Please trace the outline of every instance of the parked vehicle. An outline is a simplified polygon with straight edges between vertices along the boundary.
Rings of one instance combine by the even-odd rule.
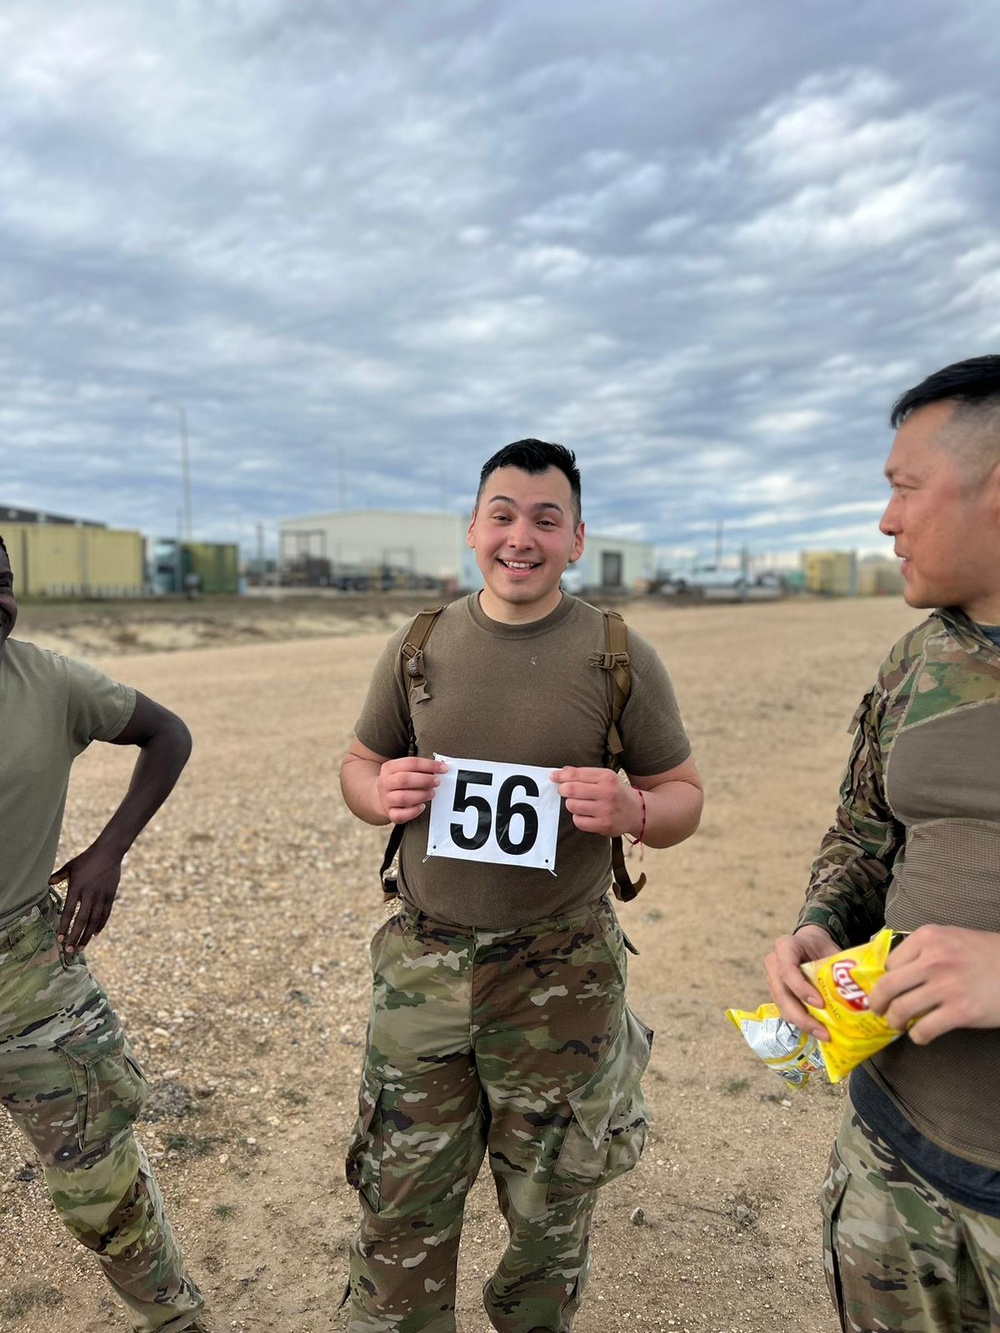
[[[682,574],[676,575],[671,581],[672,590],[679,593],[701,589],[723,589],[739,592],[746,586],[746,580],[741,570],[735,569],[727,569],[712,565],[707,565],[694,568]]]

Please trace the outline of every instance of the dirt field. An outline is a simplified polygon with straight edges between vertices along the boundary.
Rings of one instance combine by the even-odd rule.
[[[367,941],[384,916],[375,882],[383,835],[356,822],[341,805],[335,776],[373,660],[401,606],[388,615],[361,607],[299,630],[325,637],[295,639],[291,612],[241,607],[236,645],[151,653],[148,632],[122,613],[111,623],[121,655],[69,617],[27,609],[19,636],[83,655],[184,714],[196,738],[195,754],[175,796],[133,850],[111,925],[87,955],[118,1008],[158,1093],[139,1133],[153,1156],[192,1270],[205,1288],[220,1333],[324,1333],[335,1328],[356,1204],[341,1175],[363,1046],[368,977]],[[631,962],[630,1003],[657,1032],[647,1085],[656,1124],[640,1167],[605,1191],[594,1230],[594,1273],[576,1327],[579,1333],[667,1329],[692,1333],[830,1333],[815,1197],[843,1096],[817,1080],[796,1095],[758,1063],[721,1014],[726,1006],[753,1007],[766,997],[761,962],[771,939],[793,921],[813,851],[832,814],[853,709],[888,644],[917,618],[901,601],[873,600],[678,609],[636,602],[625,613],[667,661],[707,784],[702,830],[681,848],[645,854],[649,885],[620,915],[642,953]],[[89,1258],[62,1234],[31,1161],[6,1120],[0,1123],[0,1329],[29,1333],[89,1333],[123,1327]],[[86,843],[113,807],[127,780],[129,755],[96,745],[76,765],[64,834],[67,855]],[[481,1180],[469,1199],[460,1284],[459,1326],[464,1333],[488,1333],[478,1294],[502,1243],[489,1180]]]

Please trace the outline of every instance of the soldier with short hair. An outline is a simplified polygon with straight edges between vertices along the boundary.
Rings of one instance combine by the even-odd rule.
[[[778,940],[766,962],[771,993],[786,1020],[824,1040],[827,1031],[803,1006],[823,1003],[799,965],[861,943],[885,924],[905,934],[870,996],[871,1008],[904,1034],[851,1073],[850,1097],[822,1193],[828,1285],[843,1328],[851,1333],[971,1333],[1000,1328],[1000,878],[1000,357],[992,354],[949,365],[900,396],[890,418],[896,434],[885,468],[892,494],[880,524],[902,559],[906,602],[934,613],[894,645],[856,715],[857,728],[835,823],[822,842],[795,932]]]
[[[136,1333],[205,1333],[201,1293],[186,1272],[149,1161],[131,1130],[148,1088],[109,1001],[90,973],[82,949],[106,925],[113,906],[125,853],[174,787],[191,751],[190,735],[184,723],[169,710],[86,664],[10,638],[18,612],[7,548],[0,537],[0,1041],[0,1101],[37,1151],[56,1212],[76,1239],[94,1253]],[[140,747],[127,795],[93,843],[53,873],[72,762],[93,740]],[[66,884],[65,903],[55,893],[55,884]]]
[[[404,825],[399,861],[400,908],[372,940],[374,985],[358,1120],[349,1149],[348,1176],[361,1197],[362,1221],[351,1250],[349,1333],[454,1333],[457,1255],[466,1195],[487,1152],[510,1242],[482,1296],[490,1323],[504,1333],[563,1333],[570,1329],[588,1273],[590,1222],[598,1188],[634,1165],[642,1149],[647,1118],[640,1083],[652,1036],[625,1004],[626,945],[610,902],[613,837],[625,834],[659,848],[679,842],[696,830],[702,788],[664,668],[650,646],[629,630],[630,692],[619,722],[628,786],[605,764],[610,698],[604,615],[559,587],[564,570],[583,550],[579,473],[572,452],[559,445],[524,439],[499,451],[485,464],[467,537],[484,579],[483,590],[446,607],[411,665],[419,674],[420,688],[409,691],[400,664],[410,626],[393,636],[380,658],[341,774],[350,809],[367,823]]]

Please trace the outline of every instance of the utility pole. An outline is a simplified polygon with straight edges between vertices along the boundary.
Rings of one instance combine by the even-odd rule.
[[[150,395],[150,403],[161,403],[174,409],[178,415],[180,440],[180,454],[183,508],[183,530],[184,538],[189,544],[192,540],[191,494],[188,429],[186,409],[183,404],[158,395]]]

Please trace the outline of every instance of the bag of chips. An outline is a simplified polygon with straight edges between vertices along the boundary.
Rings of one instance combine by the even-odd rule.
[[[866,943],[802,965],[801,970],[813,984],[825,1002],[825,1007],[805,1006],[812,1015],[825,1026],[830,1040],[818,1043],[830,1081],[837,1083],[855,1066],[902,1035],[901,1031],[890,1027],[885,1018],[870,1011],[868,997],[875,983],[883,974],[889,951],[905,936],[885,927]]]
[[[802,1032],[783,1018],[773,1003],[760,1005],[753,1013],[736,1009],[726,1009],[726,1015],[742,1034],[751,1048],[765,1063],[793,1087],[804,1087],[812,1073],[824,1068],[819,1042],[814,1036]]]
[[[800,966],[822,997],[826,1007],[805,1006],[812,1015],[826,1027],[830,1040],[821,1042],[783,1019],[774,1004],[764,1004],[752,1013],[732,1008],[724,1011],[754,1051],[771,1068],[793,1087],[805,1086],[811,1073],[825,1067],[830,1083],[837,1083],[856,1065],[903,1034],[869,1009],[868,996],[876,981],[883,975],[888,953],[905,935],[885,927],[866,943]]]

